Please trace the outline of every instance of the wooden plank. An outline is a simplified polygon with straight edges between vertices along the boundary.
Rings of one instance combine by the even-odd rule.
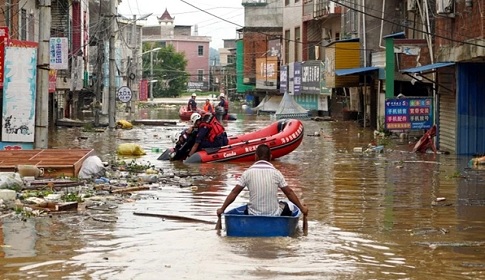
[[[132,121],[133,125],[144,125],[163,126],[176,126],[178,122],[174,121],[166,120],[148,119],[137,119],[139,120],[134,120]]]

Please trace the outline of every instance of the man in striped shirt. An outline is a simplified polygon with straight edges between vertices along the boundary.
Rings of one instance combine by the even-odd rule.
[[[288,199],[298,207],[305,216],[309,213],[307,206],[302,204],[294,192],[288,185],[282,173],[278,170],[269,162],[271,158],[271,153],[270,149],[267,145],[263,144],[257,147],[256,152],[256,162],[250,167],[244,171],[237,184],[226,198],[221,208],[217,209],[217,215],[220,216],[225,210],[236,198],[243,189],[247,186],[250,196],[248,206],[248,214],[253,215],[263,215],[274,216],[285,215],[291,215],[291,211],[285,210],[280,207],[278,196],[278,189],[281,189]]]

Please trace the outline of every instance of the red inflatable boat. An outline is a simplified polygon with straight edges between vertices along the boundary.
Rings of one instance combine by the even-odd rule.
[[[188,111],[187,105],[182,105],[179,110],[179,116],[182,121],[189,121],[193,111]],[[225,116],[224,120],[236,120],[237,118],[236,116],[232,114],[229,114]],[[207,113],[203,110],[199,109],[198,108],[196,112],[202,115],[206,114]]]
[[[228,138],[229,145],[218,148],[209,148],[195,153],[183,161],[186,163],[222,162],[229,161],[234,162],[255,161],[255,151],[258,145],[265,144],[270,147],[273,159],[286,155],[296,149],[302,143],[304,132],[304,128],[301,120],[291,119],[282,119],[266,127],[256,131]],[[157,159],[162,160],[184,160],[183,156],[173,154],[176,149],[172,148],[167,150]]]

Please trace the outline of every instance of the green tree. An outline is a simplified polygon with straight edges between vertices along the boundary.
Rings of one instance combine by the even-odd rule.
[[[143,45],[143,52],[148,52],[159,47],[159,50],[153,51],[153,75],[152,80],[156,80],[153,85],[153,97],[173,97],[180,96],[182,92],[186,91],[189,74],[185,70],[187,65],[187,61],[184,54],[177,52],[173,46],[158,42],[157,43],[145,42]],[[150,61],[151,55],[147,54],[143,56],[143,76],[150,79],[151,66]]]

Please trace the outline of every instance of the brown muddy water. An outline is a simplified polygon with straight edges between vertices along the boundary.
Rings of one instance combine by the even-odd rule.
[[[113,156],[118,143],[131,142],[139,143],[148,153],[139,160],[150,162],[165,170],[188,170],[207,175],[210,179],[196,181],[197,189],[183,189],[177,186],[163,185],[159,188],[137,193],[134,201],[119,204],[110,212],[119,218],[113,223],[96,221],[83,215],[64,215],[29,219],[23,222],[13,218],[0,220],[3,242],[0,248],[0,279],[279,279],[485,279],[485,171],[469,169],[466,164],[469,158],[446,155],[417,155],[409,152],[411,147],[396,140],[380,154],[353,153],[353,147],[366,147],[373,139],[373,131],[361,129],[352,122],[322,122],[304,121],[306,136],[319,130],[321,137],[305,136],[302,145],[292,153],[274,162],[286,177],[291,186],[310,208],[308,233],[289,238],[231,238],[215,231],[213,225],[132,215],[134,211],[163,213],[216,221],[215,212],[235,184],[237,178],[250,163],[185,165],[177,162],[162,162],[155,160],[164,149],[172,144],[168,136],[181,128],[168,127],[138,126],[131,130],[108,131],[103,133],[86,133],[78,129],[59,128],[51,133],[51,147],[71,147],[94,148],[103,160]],[[250,131],[272,122],[271,117],[239,114],[238,120],[227,124],[229,135]],[[176,110],[142,110],[144,118],[178,119]],[[243,192],[232,206],[244,204],[249,197]],[[78,140],[81,135],[88,138]]]

